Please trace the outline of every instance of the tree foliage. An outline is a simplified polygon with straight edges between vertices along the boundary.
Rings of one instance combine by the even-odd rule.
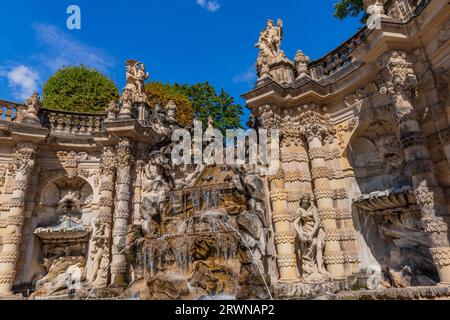
[[[240,116],[243,115],[242,106],[234,103],[234,98],[222,89],[218,94],[213,86],[207,82],[203,82],[190,86],[186,85],[178,86],[183,93],[189,98],[192,104],[193,113],[195,118],[202,122],[204,126],[207,126],[209,117],[213,118],[214,127],[224,132],[227,129],[241,128],[240,120]]]
[[[227,129],[241,128],[240,116],[243,115],[242,106],[235,103],[234,98],[222,89],[219,93],[207,82],[192,85],[182,84],[165,84],[155,82],[146,84],[147,95],[152,104],[158,104],[165,105],[172,99],[180,110],[177,114],[177,118],[181,124],[188,126],[192,125],[192,119],[195,118],[203,123],[205,128],[208,122],[208,118],[212,117],[215,127],[223,132]],[[189,103],[189,108],[186,102],[186,98]],[[184,121],[180,121],[181,116]]]
[[[357,17],[363,14],[361,20],[361,22],[365,22],[367,20],[367,16],[364,12],[364,5],[363,0],[340,0],[340,1],[334,4],[335,11],[334,16],[342,20],[348,17]]]
[[[83,112],[94,113],[103,112],[112,99],[117,99],[119,95],[118,90],[114,82],[95,69],[80,65],[82,66],[74,66],[64,67],[59,70],[48,79],[44,86],[43,93],[43,103],[45,107],[52,109],[75,112]]]
[[[164,107],[172,100],[177,106],[176,113],[176,118],[181,125],[186,126],[192,126],[193,114],[192,107],[191,103],[189,99],[177,86],[160,82],[150,82],[145,85],[146,94],[148,98],[149,104],[153,107],[158,104]]]

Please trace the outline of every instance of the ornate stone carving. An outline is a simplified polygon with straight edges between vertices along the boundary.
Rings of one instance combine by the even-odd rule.
[[[304,55],[302,51],[298,50],[294,59],[295,65],[297,72],[297,79],[300,79],[308,75],[308,63],[310,60],[309,56]]]
[[[124,101],[130,101],[138,103],[146,102],[147,100],[145,93],[144,82],[146,80],[149,78],[149,74],[145,70],[145,66],[143,63],[133,60],[126,60],[126,86],[123,90],[123,97],[122,97]]]
[[[281,160],[283,163],[300,162],[306,163],[310,160],[308,160],[308,156],[305,152],[299,153],[287,153],[282,151],[281,154]]]
[[[322,226],[318,210],[310,199],[306,198],[300,202],[300,207],[296,213],[297,217],[294,221],[293,226],[300,241],[301,247],[302,268],[303,272],[303,279],[309,282],[322,282],[327,281],[332,277],[325,269],[323,263],[323,251],[325,244],[325,239],[326,235]]]
[[[269,66],[276,61],[274,60],[281,55],[283,58],[284,54],[281,50],[281,42],[283,38],[283,25],[281,20],[278,20],[277,25],[274,24],[273,20],[268,20],[265,29],[260,33],[258,42],[255,46],[259,49],[259,54],[257,62],[257,71],[260,78],[266,70],[268,71]]]
[[[297,267],[295,266],[297,266],[296,259],[297,259],[296,255],[278,255],[277,258],[277,264],[279,268]]]
[[[287,182],[293,183],[294,182],[311,182],[312,180],[311,175],[308,173],[307,173],[300,171],[294,171],[286,173],[285,180]]]
[[[23,121],[27,123],[40,125],[40,122],[38,117],[38,113],[40,109],[41,107],[42,109],[42,104],[38,93],[34,92],[32,96],[27,100],[25,104],[27,107],[23,116]]]
[[[296,237],[294,233],[292,232],[285,232],[283,233],[279,233],[275,235],[275,244],[284,244],[289,243],[293,244],[294,242]]]
[[[34,169],[35,163],[34,156],[35,158],[37,146],[33,143],[27,142],[20,142],[16,148],[16,152],[13,157],[14,171],[16,173],[18,172],[25,176],[30,175]]]
[[[438,266],[442,267],[450,265],[450,248],[446,247],[447,248],[431,248],[430,250],[434,260]]]
[[[413,64],[408,59],[408,54],[402,51],[392,50],[380,57],[377,61],[378,66],[382,69],[381,78],[382,81],[379,86],[381,94],[391,94],[397,97],[401,93],[406,92],[410,95],[416,96],[417,77],[413,69]],[[397,118],[402,118],[402,115],[397,115]],[[409,110],[404,110],[404,112],[409,112]]]

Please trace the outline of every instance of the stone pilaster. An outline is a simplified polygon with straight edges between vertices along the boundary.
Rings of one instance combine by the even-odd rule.
[[[116,202],[115,206],[113,234],[112,258],[111,273],[112,277],[111,281],[111,285],[116,286],[122,286],[126,284],[126,279],[127,263],[125,253],[127,228],[130,217],[131,207],[131,174],[133,154],[133,141],[128,138],[121,138],[119,144],[116,148],[117,162],[118,167],[117,169],[116,194],[115,198]]]
[[[100,166],[100,196],[99,203],[98,228],[103,228],[103,230],[112,230],[114,200],[114,191],[115,187],[114,182],[116,174],[116,157],[113,146],[105,146],[103,150]],[[89,279],[95,286],[97,288],[105,288],[108,284],[109,265],[111,260],[111,233],[109,237],[104,239],[101,248],[96,248],[98,257],[93,257],[94,263]],[[97,251],[101,250],[101,255]]]
[[[410,171],[416,198],[422,214],[422,219],[425,229],[429,233],[433,247],[431,253],[443,283],[450,283],[450,274],[449,255],[450,249],[448,237],[448,226],[443,217],[448,216],[445,204],[445,197],[434,173],[434,164],[431,160],[430,154],[426,146],[423,134],[413,102],[417,94],[417,79],[410,58],[406,52],[393,50],[378,58],[378,64],[381,69],[381,82],[380,89],[381,93],[389,95],[393,101],[398,134],[403,151]]]
[[[329,179],[330,175],[330,169],[327,165],[326,158],[326,150],[323,145],[323,136],[327,133],[327,129],[319,124],[312,123],[308,127],[305,132],[308,142],[308,150],[311,163],[311,172],[314,188],[314,193],[324,229],[327,235],[325,241],[325,247],[324,260],[328,271],[334,279],[341,279],[345,278],[345,271],[344,267],[345,259],[344,253],[341,249],[341,245],[339,239],[334,235],[339,232],[337,222],[330,213],[335,212],[334,205],[335,192],[331,187]]]
[[[8,295],[12,293],[11,290],[14,282],[16,271],[16,266],[19,256],[20,243],[22,238],[22,229],[24,222],[25,198],[29,182],[29,178],[35,167],[36,144],[28,142],[22,142],[17,145],[13,161],[15,171],[13,188],[10,200],[8,204],[9,211],[7,217],[7,222],[6,233],[3,237],[3,248],[0,257],[0,295]]]
[[[287,199],[287,193],[285,188],[284,173],[281,169],[278,174],[269,178],[270,186],[270,196],[272,207],[272,217],[274,226],[275,238],[275,242],[277,254],[277,263],[280,276],[280,282],[295,282],[299,280],[297,265],[297,256],[296,256],[294,244],[296,237],[292,228],[292,216],[288,210]]]

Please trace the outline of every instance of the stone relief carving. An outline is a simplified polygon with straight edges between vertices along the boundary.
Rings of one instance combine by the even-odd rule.
[[[103,288],[107,286],[108,282],[108,267],[111,261],[110,256],[109,248],[111,233],[111,217],[103,217],[99,216],[95,222],[95,226],[94,231],[92,238],[92,243],[91,248],[90,257],[92,261],[92,267],[88,281],[96,287],[99,288]]]

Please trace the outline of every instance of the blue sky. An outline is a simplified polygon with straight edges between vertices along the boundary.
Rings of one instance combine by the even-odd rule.
[[[285,31],[282,47],[289,57],[293,58],[298,48],[313,59],[318,58],[330,51],[356,32],[360,26],[358,19],[339,20],[333,17],[333,3],[338,0],[125,0],[119,1],[93,0],[22,0],[18,1],[1,1],[0,8],[2,15],[0,37],[0,99],[22,102],[35,89],[41,90],[47,78],[62,65],[90,65],[99,69],[112,78],[121,90],[125,81],[125,59],[135,59],[144,62],[153,80],[191,84],[208,80],[218,89],[223,88],[235,97],[239,103],[245,104],[239,96],[252,88],[255,80],[254,64],[257,56],[257,49],[253,47],[267,19],[283,18]],[[82,15],[81,30],[68,30],[66,26],[67,7],[73,4],[79,5]]]

